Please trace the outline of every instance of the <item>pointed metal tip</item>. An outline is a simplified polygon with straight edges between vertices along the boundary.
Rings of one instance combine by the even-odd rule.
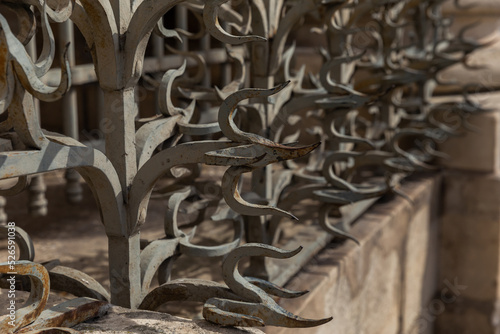
[[[294,324],[295,326],[293,327],[299,328],[303,328],[316,327],[324,324],[329,322],[334,319],[333,318],[333,317],[324,318],[319,320],[305,319],[300,317],[296,317],[295,320],[299,320]]]
[[[316,149],[317,148],[321,145],[321,142],[316,142],[318,143],[315,143],[309,146],[312,148],[311,151]]]
[[[353,241],[353,242],[359,246],[361,246],[361,244],[359,240],[352,236],[351,236],[347,238]]]
[[[248,38],[247,42],[267,42],[268,40],[267,38],[262,36],[256,35],[252,35],[250,36],[246,36],[250,38]]]
[[[289,85],[291,81],[289,80],[286,81],[276,86],[271,90],[273,90],[273,94],[275,94],[281,91],[287,86]]]
[[[181,36],[177,33],[177,34],[173,36],[176,40],[177,41],[181,44],[184,44],[184,41]]]
[[[293,257],[302,251],[303,248],[304,247],[300,246],[294,250],[289,251],[285,251],[285,257],[282,258],[289,258]]]

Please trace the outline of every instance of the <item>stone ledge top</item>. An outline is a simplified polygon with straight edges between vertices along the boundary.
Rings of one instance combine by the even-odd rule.
[[[95,320],[77,325],[73,328],[84,334],[134,334],[138,333],[157,334],[169,334],[173,333],[180,334],[211,334],[215,333],[230,334],[263,334],[262,330],[255,328],[227,327],[222,327],[208,322],[204,320],[191,320],[173,316],[168,314],[141,310],[131,310],[115,306],[112,306],[106,315]]]
[[[464,7],[471,6],[471,8],[465,10],[459,9],[455,7],[454,2],[449,0],[443,6],[443,12],[447,14],[462,15],[498,15],[500,12],[500,1],[496,0],[459,0],[460,5]]]

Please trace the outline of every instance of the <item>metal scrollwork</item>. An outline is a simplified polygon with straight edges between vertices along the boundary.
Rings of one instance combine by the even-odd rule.
[[[450,32],[451,19],[442,16],[440,0],[305,0],[238,1],[234,0],[138,0],[0,1],[0,139],[10,141],[10,148],[0,151],[0,179],[19,178],[13,188],[0,190],[0,196],[11,196],[26,189],[29,176],[61,169],[73,170],[74,202],[80,199],[77,171],[91,189],[97,201],[108,240],[110,292],[86,274],[54,262],[33,264],[35,250],[28,235],[19,227],[15,232],[22,262],[15,263],[19,274],[31,277],[18,280],[17,288],[31,287],[31,302],[18,317],[15,330],[36,331],[48,293],[49,277],[53,288],[101,302],[75,299],[76,306],[94,303],[97,311],[106,302],[130,308],[154,310],[164,303],[182,300],[204,302],[203,315],[208,320],[222,325],[304,327],[319,326],[333,319],[310,320],[298,317],[281,308],[270,295],[293,299],[304,294],[275,286],[263,257],[291,258],[301,250],[283,251],[272,245],[279,241],[282,222],[297,219],[293,209],[306,199],[313,200],[317,208],[310,218],[332,237],[358,241],[350,223],[380,197],[392,193],[404,196],[398,189],[402,179],[413,172],[435,169],[434,159],[444,157],[437,144],[470,128],[469,115],[485,111],[467,95],[473,87],[466,86],[460,101],[434,102],[435,87],[454,83],[441,80],[442,71],[458,63],[470,68],[469,57],[476,49],[488,46],[464,37],[473,26],[466,26],[454,38]],[[104,133],[104,153],[68,136],[42,130],[35,106],[36,99],[48,102],[59,100],[70,88],[73,71],[77,72],[70,45],[60,49],[60,73],[47,84],[46,76],[52,74],[56,48],[53,24],[74,23],[83,36],[92,57],[96,80],[103,92],[102,120],[114,130]],[[224,257],[221,271],[225,283],[189,278],[172,279],[173,264],[191,257]],[[141,227],[151,219],[147,214],[149,201],[165,198],[164,235],[156,240],[140,240]],[[233,238],[209,247],[195,242],[203,224],[230,223]],[[156,110],[144,117],[137,98],[140,82],[156,92]],[[239,260],[245,256],[250,258],[250,277],[243,277],[236,268]],[[39,36],[43,46],[38,58],[25,48]],[[202,177],[204,171],[215,166],[226,168],[208,181]],[[320,48],[304,47],[297,34],[299,30]],[[48,312],[51,327],[57,327],[65,316]],[[0,285],[6,286],[8,266],[2,263]],[[149,58],[148,43],[153,43],[157,60]],[[173,12],[180,23],[173,27],[167,20]],[[297,63],[304,54],[312,59],[307,65]],[[0,226],[0,235],[5,238],[9,227]],[[154,276],[158,277],[159,287],[152,289]]]

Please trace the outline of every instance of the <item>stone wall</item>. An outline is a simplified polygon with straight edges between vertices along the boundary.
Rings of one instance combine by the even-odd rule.
[[[476,93],[470,96],[492,111],[472,117],[469,121],[476,127],[478,131],[466,133],[466,136],[454,138],[440,147],[452,158],[442,163],[448,168],[443,179],[443,191],[442,226],[440,268],[440,281],[448,277],[457,279],[461,288],[459,298],[438,317],[436,323],[436,333],[442,334],[455,333],[471,334],[476,333],[487,334],[500,333],[499,305],[500,241],[500,147],[500,67],[498,61],[500,54],[500,1],[494,0],[469,1],[461,1],[464,5],[475,4],[474,8],[464,11],[448,10],[456,16],[457,29],[477,21],[478,25],[465,36],[479,42],[495,41],[490,47],[473,54],[470,60],[471,64],[484,66],[484,69],[472,72],[459,67],[451,69],[446,74],[446,80],[452,79],[463,84],[472,83],[477,84]],[[447,94],[456,94],[461,93],[451,87]]]
[[[438,288],[438,230],[439,224],[438,213],[440,194],[440,177],[435,175],[419,179],[413,179],[406,182],[402,189],[413,201],[413,205],[401,198],[376,204],[354,224],[353,233],[360,242],[360,246],[348,241],[340,245],[333,244],[325,249],[292,280],[286,287],[295,290],[310,290],[309,294],[294,300],[281,300],[280,304],[295,314],[311,318],[334,316],[334,321],[320,327],[308,329],[297,329],[267,328],[266,333],[306,333],[351,334],[432,333],[436,312],[435,308],[449,307],[435,295]],[[448,280],[453,283],[453,276]]]

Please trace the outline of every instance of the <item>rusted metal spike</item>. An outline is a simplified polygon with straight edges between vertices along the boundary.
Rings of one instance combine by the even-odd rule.
[[[239,179],[243,173],[247,173],[253,171],[255,168],[244,166],[240,167],[230,167],[225,173],[222,180],[223,196],[227,203],[232,209],[241,214],[250,216],[271,215],[278,215],[287,217],[297,220],[299,219],[292,214],[278,208],[257,204],[253,204],[244,200],[239,193],[238,188]]]
[[[50,288],[50,280],[48,271],[42,265],[27,261],[18,261],[12,264],[8,263],[0,263],[0,273],[9,275],[9,279],[11,286],[15,280],[17,275],[29,277],[31,282],[30,287],[30,296],[22,308],[15,310],[15,315],[10,314],[0,319],[0,330],[4,333],[19,333],[19,334],[52,332],[69,333],[74,333],[76,332],[64,327],[71,327],[91,318],[104,315],[109,307],[108,302],[87,298],[78,298],[63,303],[44,311],[45,306],[47,302]],[[13,276],[12,272],[16,272]]]
[[[242,257],[249,256],[267,256],[280,259],[289,258],[297,254],[302,249],[299,248],[293,251],[284,251],[275,247],[262,244],[245,244],[232,251],[226,258],[223,263],[223,272],[224,280],[231,290],[237,294],[243,301],[218,298],[211,298],[207,300],[204,306],[203,315],[207,320],[224,325],[241,326],[257,326],[272,325],[286,327],[311,327],[321,325],[333,319],[331,318],[316,320],[306,319],[293,315],[282,308],[262,289],[251,283],[253,280],[248,281],[239,274],[237,267],[239,261]],[[276,293],[276,289],[270,285],[260,281],[258,285],[264,285],[267,290],[270,289]],[[295,298],[296,294],[292,293]]]
[[[205,25],[209,33],[214,37],[220,41],[224,43],[235,45],[251,42],[266,41],[266,38],[259,36],[251,35],[253,36],[237,36],[230,34],[223,30],[219,22],[218,15],[218,11],[220,6],[229,0],[207,0],[203,12],[203,17]]]
[[[258,287],[264,291],[268,294],[284,298],[296,298],[305,295],[310,291],[294,291],[283,288],[268,281],[258,278],[245,276],[245,280]]]
[[[240,300],[240,297],[233,292],[224,284],[196,279],[178,279],[163,284],[150,292],[145,296],[139,308],[147,310],[155,310],[165,303],[175,301],[195,301],[204,302],[211,298],[216,297]]]
[[[338,206],[333,204],[324,204],[320,209],[318,220],[320,226],[331,234],[342,239],[349,239],[353,241],[360,246],[360,242],[352,235],[347,231],[346,232],[344,226],[344,230],[333,225],[329,222],[329,215],[332,210],[338,210]]]
[[[15,239],[17,247],[17,253],[20,261],[33,261],[35,257],[35,251],[34,246],[32,240],[26,231],[24,231],[20,226],[10,227],[15,230]],[[9,229],[10,231],[9,225],[5,226],[0,226],[0,240],[7,240]]]
[[[0,330],[4,333],[13,333],[31,323],[39,317],[46,305],[49,294],[49,275],[47,271],[42,265],[33,263],[28,261],[18,261],[12,265],[5,263],[0,264],[0,273],[6,274],[14,272],[18,275],[28,275],[31,281],[31,287],[30,296],[22,308],[16,310],[14,317],[7,316],[0,320]],[[15,279],[15,275],[11,275],[10,279]],[[8,323],[13,321],[14,326],[10,323]]]
[[[51,289],[68,292],[79,297],[88,297],[103,301],[110,301],[110,295],[95,279],[80,271],[67,267],[61,266],[57,266],[49,270],[50,284]]]
[[[78,298],[60,304],[42,312],[38,318],[33,323],[17,332],[15,333],[24,334],[37,331],[47,331],[51,329],[57,332],[57,327],[62,331],[72,332],[70,328],[74,326],[90,319],[103,316],[107,312],[111,305],[106,302],[96,300],[88,298]]]

